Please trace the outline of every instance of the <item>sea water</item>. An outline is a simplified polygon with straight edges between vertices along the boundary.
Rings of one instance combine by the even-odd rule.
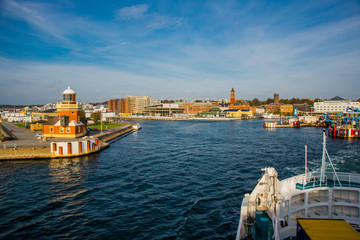
[[[261,167],[275,167],[281,179],[304,173],[304,146],[308,145],[308,167],[312,170],[318,170],[320,166],[322,147],[322,128],[276,129],[263,129],[261,120],[243,120],[236,121],[143,121],[141,130],[115,142],[107,149],[97,154],[81,158],[28,161],[0,161],[0,239],[235,239],[238,224],[240,207],[243,196],[254,188],[262,174]],[[360,139],[336,139],[328,138],[327,149],[337,170],[360,173]]]

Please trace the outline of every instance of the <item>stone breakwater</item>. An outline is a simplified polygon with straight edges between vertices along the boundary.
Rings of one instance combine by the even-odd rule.
[[[13,147],[3,148],[5,149],[0,149],[0,160],[34,159],[38,159],[51,158],[52,156],[50,148],[50,140],[49,144],[46,148],[40,145],[36,145],[32,147],[17,147],[15,143],[13,144],[9,144],[10,146],[13,145]],[[92,136],[86,138],[98,138],[100,145],[100,151],[110,146],[109,142],[113,141],[134,131],[132,124],[126,123],[123,125]]]
[[[98,138],[100,142],[100,144],[101,150],[106,148],[109,147],[110,143],[111,142],[115,139],[119,138],[135,130],[133,128],[132,126],[134,125],[127,123],[124,124],[124,125],[108,130],[105,132],[94,135],[93,138]]]

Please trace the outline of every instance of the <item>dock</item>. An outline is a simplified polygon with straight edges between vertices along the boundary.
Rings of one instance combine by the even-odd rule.
[[[309,123],[304,123],[298,122],[288,123],[270,122],[263,122],[263,128],[292,128],[309,127],[313,127],[316,125]]]
[[[135,125],[128,123],[124,123],[124,125],[95,134],[90,136],[86,136],[80,139],[51,139],[41,140],[36,138],[35,133],[31,133],[24,129],[17,127],[10,123],[2,123],[0,127],[1,134],[8,135],[6,139],[2,138],[0,145],[0,160],[19,160],[24,159],[28,160],[33,159],[42,159],[59,158],[59,156],[53,157],[51,150],[51,143],[61,143],[65,141],[83,141],[95,139],[98,139],[100,147],[97,152],[101,151],[109,147],[111,143],[137,130],[132,127]],[[83,153],[82,156],[94,153],[95,152]],[[8,128],[16,130],[12,133]],[[62,156],[65,157],[76,157],[75,156]]]

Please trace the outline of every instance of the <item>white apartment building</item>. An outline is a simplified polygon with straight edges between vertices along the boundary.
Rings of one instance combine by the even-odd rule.
[[[151,100],[151,96],[128,96],[129,106],[129,112],[133,113],[134,114],[142,114],[145,109],[145,107],[151,105],[152,101]]]
[[[314,105],[314,112],[319,113],[337,113],[341,112],[345,113],[347,108],[347,107],[351,107],[360,108],[360,103],[358,102],[351,101],[347,100],[337,100],[335,101],[331,101],[315,102]]]

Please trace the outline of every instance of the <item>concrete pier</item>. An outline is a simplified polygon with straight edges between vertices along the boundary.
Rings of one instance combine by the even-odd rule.
[[[50,143],[54,141],[67,141],[66,139],[62,139],[58,140],[50,139],[43,141],[35,137],[36,133],[31,133],[27,130],[22,128],[17,127],[10,123],[5,123],[3,128],[11,128],[15,129],[14,136],[17,140],[4,141],[0,142],[0,160],[6,160],[29,159],[37,159],[52,158],[50,147]],[[90,136],[83,137],[86,138],[98,138],[100,145],[100,151],[110,146],[110,142],[111,142],[134,131],[133,125],[128,123],[124,123],[124,125]],[[74,141],[74,139],[67,139],[70,141]]]

